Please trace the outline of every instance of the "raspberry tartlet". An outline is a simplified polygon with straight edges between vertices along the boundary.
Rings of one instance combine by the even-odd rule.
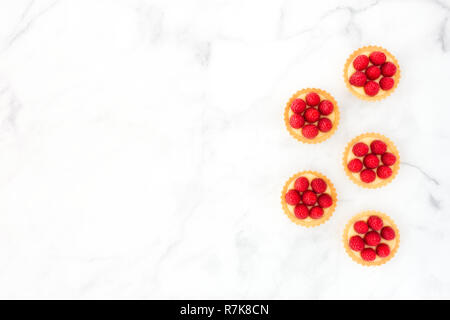
[[[393,142],[383,135],[376,133],[366,133],[358,136],[348,143],[343,156],[343,165],[347,175],[356,184],[365,188],[377,188],[385,185],[391,182],[395,177],[399,169],[399,153]]]
[[[397,86],[400,78],[400,69],[396,58],[384,48],[376,46],[366,46],[354,51],[347,60],[344,69],[344,79],[348,88],[353,94],[359,98],[370,101],[375,101],[385,98],[393,92]]]
[[[355,216],[349,221],[344,230],[343,239],[344,246],[349,256],[356,262],[365,266],[372,266],[381,265],[393,258],[397,251],[400,243],[400,238],[399,231],[393,220],[385,214],[375,211],[365,211]]]
[[[337,128],[339,121],[339,109],[336,100],[327,92],[319,89],[311,88],[307,88],[299,91],[294,94],[287,103],[284,114],[284,118],[287,129],[292,136],[298,140],[305,143],[318,143],[326,140],[334,133]]]
[[[334,211],[336,206],[337,198],[336,190],[330,180],[325,176],[317,172],[311,171],[303,171],[292,176],[286,183],[283,188],[281,199],[283,210],[290,220],[299,225],[307,227],[312,227],[320,225],[329,219]]]

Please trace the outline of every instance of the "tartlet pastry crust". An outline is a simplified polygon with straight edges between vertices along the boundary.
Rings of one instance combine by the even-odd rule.
[[[400,164],[400,156],[398,151],[394,143],[390,139],[383,135],[378,133],[365,133],[356,137],[350,141],[347,145],[343,154],[343,163],[344,169],[348,177],[356,184],[364,188],[375,189],[384,186],[388,184],[394,180],[399,170]],[[347,166],[348,162],[348,156],[352,151],[353,145],[360,141],[361,141],[367,138],[375,140],[377,139],[381,140],[387,144],[387,151],[393,153],[397,159],[394,165],[391,166],[392,170],[392,174],[389,178],[385,179],[381,179],[377,177],[375,181],[371,183],[366,183],[360,180],[359,173],[354,173],[349,170]]]
[[[378,46],[366,46],[356,50],[350,55],[345,64],[343,74],[344,80],[348,89],[349,89],[352,94],[361,99],[368,101],[377,101],[385,98],[394,92],[398,85],[400,78],[400,67],[396,58],[389,51],[382,47]],[[380,88],[380,90],[378,94],[374,96],[369,96],[364,93],[358,92],[355,87],[350,84],[349,79],[349,68],[354,69],[352,64],[354,60],[358,55],[374,51],[380,51],[386,54],[387,60],[395,64],[397,68],[396,74],[392,77],[394,80],[394,86],[390,90],[384,91]],[[351,71],[350,75],[353,73]]]
[[[307,88],[298,91],[290,98],[286,105],[284,115],[284,119],[286,127],[291,136],[292,136],[299,141],[309,144],[314,144],[322,142],[326,140],[333,135],[337,128],[339,123],[340,115],[339,108],[337,102],[332,95],[325,91],[320,89],[314,88]],[[295,129],[291,127],[289,121],[291,113],[290,108],[293,101],[299,97],[310,92],[315,92],[320,95],[322,100],[324,99],[328,100],[332,102],[334,107],[333,111],[331,115],[334,114],[334,118],[332,121],[333,125],[332,129],[328,132],[319,132],[318,136],[313,139],[309,139],[303,136],[300,129]],[[331,117],[329,115],[325,117]]]
[[[315,227],[320,225],[326,222],[332,215],[335,210],[337,203],[337,195],[336,190],[334,186],[330,180],[324,175],[318,172],[314,171],[302,171],[295,174],[288,179],[283,188],[281,196],[281,202],[283,210],[290,220],[298,225],[306,227]],[[334,203],[329,207],[324,209],[324,214],[322,218],[318,219],[313,219],[309,217],[305,219],[298,219],[290,209],[288,205],[285,200],[285,195],[288,190],[290,185],[299,177],[305,175],[313,175],[318,178],[322,178],[326,182],[327,186],[328,193],[331,197]]]
[[[400,234],[398,228],[393,220],[387,215],[383,213],[376,211],[372,210],[368,210],[360,213],[351,218],[345,227],[343,235],[343,243],[346,251],[352,260],[363,266],[378,266],[383,264],[387,262],[393,258],[398,250],[400,243]],[[391,251],[388,257],[376,259],[375,261],[366,261],[361,258],[360,253],[352,250],[349,246],[349,232],[353,226],[356,221],[361,220],[366,220],[363,218],[367,218],[372,215],[376,215],[383,219],[386,226],[391,226],[394,230],[396,235],[395,239],[390,241],[395,241],[395,245],[391,249]]]

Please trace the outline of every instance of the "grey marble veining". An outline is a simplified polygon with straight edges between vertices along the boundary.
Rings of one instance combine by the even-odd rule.
[[[254,1],[40,0],[0,1],[0,298],[274,298],[363,298],[450,298],[449,249],[450,234],[449,105],[446,95],[450,81],[450,1],[386,1]],[[340,241],[344,226],[353,215],[365,209],[384,211],[394,219],[401,231],[401,245],[396,257],[381,268],[364,268],[354,263],[346,254]],[[340,162],[347,141],[363,132],[379,132],[391,138],[401,153],[400,173],[390,185],[376,190],[362,190],[347,178]],[[321,171],[334,182],[340,202],[331,220],[317,228],[307,229],[294,225],[284,215],[279,202],[282,185],[294,172],[307,169]],[[341,109],[341,123],[332,138],[318,145],[303,145],[288,135],[282,119],[284,104],[295,91],[307,87],[319,87],[333,94]],[[385,100],[369,104],[350,95],[342,78],[344,62],[353,50],[368,44],[384,46],[398,58],[402,76],[397,90]]]

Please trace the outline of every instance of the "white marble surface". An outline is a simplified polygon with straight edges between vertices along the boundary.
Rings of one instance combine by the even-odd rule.
[[[365,298],[450,298],[450,150],[450,98],[446,97],[450,83],[450,1],[258,1],[22,0],[0,0],[0,298],[238,298]],[[341,155],[348,140],[365,131],[377,131],[390,137],[398,146],[402,160],[399,174],[394,182],[380,190],[362,190],[347,179],[341,165]],[[354,263],[344,252],[340,236],[348,219],[365,208],[387,212],[401,228],[401,246],[396,258],[380,268],[364,268]],[[339,202],[334,216],[324,225],[310,230],[292,224],[282,212],[279,199],[282,186],[291,174],[307,168],[325,173],[337,187]],[[399,60],[403,76],[395,93],[379,103],[365,103],[350,95],[342,79],[343,64],[351,51],[369,43],[387,47]],[[323,88],[333,94],[341,106],[341,124],[333,137],[320,145],[303,145],[288,135],[281,117],[285,103],[295,90],[310,86]]]

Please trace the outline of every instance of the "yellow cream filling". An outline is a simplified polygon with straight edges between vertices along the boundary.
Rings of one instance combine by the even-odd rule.
[[[310,186],[309,184],[309,189],[311,189],[311,181],[315,178],[319,178],[313,174],[309,173],[304,173],[292,181],[288,186],[287,191],[292,190],[290,189],[295,189],[294,186],[296,180],[300,177],[305,177],[309,180]],[[327,184],[327,188],[324,193],[325,193],[329,194],[333,199],[333,203],[335,200],[331,193],[331,189],[328,184],[326,180],[324,180]],[[290,205],[286,203],[287,206],[290,213],[295,217],[294,210],[295,206]],[[324,214],[322,218],[326,216],[330,211],[333,207],[334,206],[331,206],[327,208],[323,208]],[[306,219],[301,219],[304,220],[321,220],[319,219],[313,219],[308,216]],[[315,206],[318,205],[316,202]]]
[[[377,255],[375,260],[371,262],[377,262],[384,259],[389,258],[389,257],[392,253],[392,252],[397,244],[398,235],[396,233],[396,237],[392,240],[386,240],[382,238],[381,239],[380,243],[384,243],[388,245],[390,249],[390,255],[387,257],[382,258]],[[349,228],[347,235],[348,242],[351,237],[355,235],[359,235],[363,239],[365,234],[360,234],[355,231],[353,225]],[[360,253],[361,252],[355,251],[350,248],[351,250],[351,254],[352,254],[359,259],[362,259]],[[367,220],[369,217],[369,215],[362,217],[357,221],[361,220],[366,222],[367,224]],[[384,226],[388,226],[392,227],[391,225],[387,224],[387,220],[383,219]],[[370,247],[376,251],[376,247],[368,246],[366,244],[366,247]]]
[[[354,155],[352,150],[353,146],[349,149],[346,160],[346,166],[350,160],[357,158],[360,159],[362,162],[364,157],[358,157]],[[371,153],[370,148],[370,143],[375,140],[379,140],[377,138],[373,138],[367,137],[366,138],[362,138],[362,139],[355,143],[362,142],[368,145],[369,149],[369,153]],[[389,180],[392,176],[386,179],[382,179],[377,176],[379,175],[376,175],[376,179],[373,182],[369,183],[375,185],[381,183],[386,180]],[[360,172],[356,173],[349,171],[350,174],[357,179],[361,181],[360,176]],[[392,149],[391,151],[388,144],[387,145],[387,151],[385,152],[389,152],[395,154]],[[380,158],[380,165],[382,165],[382,162]],[[364,165],[361,171],[365,169]],[[376,170],[377,169],[371,169],[374,170],[376,174]],[[393,170],[393,166],[389,166],[392,168]]]
[[[335,121],[336,115],[335,109],[336,107],[332,101],[330,99],[330,102],[332,102],[334,107],[332,113],[326,116],[320,116],[323,117],[327,117],[332,123],[334,127],[336,125]],[[313,92],[315,91],[313,90],[309,91],[311,92],[306,92],[298,95],[295,99],[302,99],[306,102],[305,98],[308,93]],[[324,136],[330,133],[333,129],[329,130],[331,131],[325,132],[321,132],[320,129],[318,134],[314,139]],[[301,129],[303,128],[297,129],[291,127],[291,131],[292,130],[297,134],[302,136]],[[318,92],[314,92],[317,93],[320,97],[320,101],[329,99]],[[289,108],[289,119],[294,113],[290,107]],[[317,124],[318,122],[319,121],[315,122],[310,124]],[[310,123],[305,121],[305,125]],[[309,106],[305,107],[309,109]],[[317,109],[319,107],[313,107]]]
[[[349,65],[347,72],[347,79],[350,79],[351,75],[355,72],[358,71],[354,68],[353,64],[353,60]],[[364,89],[364,87],[357,87],[352,85],[353,90],[357,92],[362,95],[366,95]],[[383,51],[383,53],[385,53],[386,57],[386,62],[391,62],[395,64],[394,60],[392,58],[389,54]],[[368,50],[360,53],[359,55],[365,55],[369,57],[370,53],[377,50]],[[372,81],[379,83],[379,82],[382,77],[380,73],[380,77]],[[380,87],[380,91],[377,95],[381,94],[384,92]],[[371,64],[370,61],[368,66],[372,65]],[[356,55],[355,58],[357,57]]]

